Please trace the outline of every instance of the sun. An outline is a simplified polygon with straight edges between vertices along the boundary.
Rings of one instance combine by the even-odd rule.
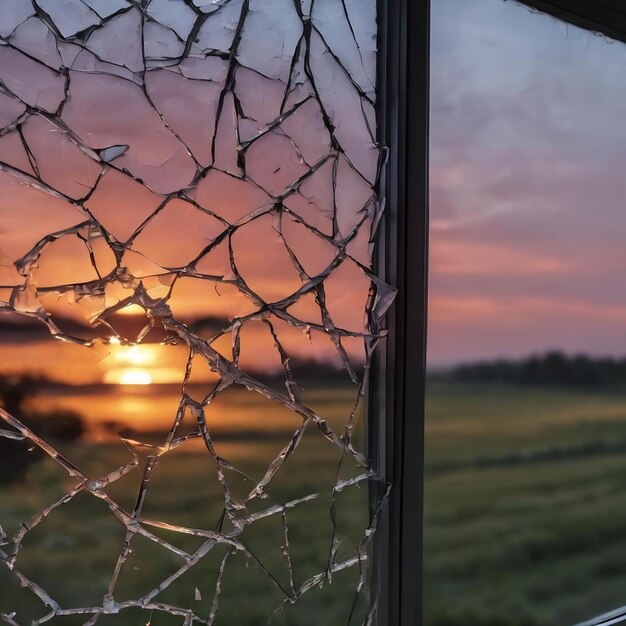
[[[119,372],[119,377],[116,384],[127,385],[148,385],[152,383],[152,378],[146,370],[136,369],[127,369]]]
[[[148,345],[135,345],[120,347],[114,352],[113,357],[116,361],[133,365],[145,365],[153,362],[156,358],[154,346]]]

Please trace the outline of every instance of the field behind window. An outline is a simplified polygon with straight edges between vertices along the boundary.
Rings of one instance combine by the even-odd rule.
[[[509,385],[431,382],[427,401],[425,537],[425,626],[567,626],[626,604],[626,394],[617,392],[590,392]]]
[[[424,594],[426,626],[567,626],[626,603],[626,394],[442,381],[429,383],[427,406]],[[82,493],[27,534],[18,565],[65,606],[101,604],[124,538],[123,527],[115,521],[103,501]],[[267,503],[288,501],[305,493],[319,492],[319,497],[288,512],[289,541],[296,586],[324,569],[331,545],[333,528],[329,504],[340,454],[313,428],[274,480]],[[143,517],[196,528],[218,528],[224,501],[211,458],[196,441],[162,458],[153,476]],[[263,625],[282,601],[276,584],[253,562],[239,553],[228,562],[216,625]],[[0,487],[1,524],[10,537],[25,520],[75,485],[50,459],[31,464],[25,477],[17,483]],[[359,572],[352,567],[274,616],[273,623],[283,626],[347,625]],[[116,600],[144,595],[181,565],[180,558],[138,537],[120,578]],[[220,548],[160,595],[161,601],[189,607],[205,618],[210,612],[215,589],[216,573],[225,550]],[[241,538],[281,585],[289,585],[280,516],[274,516],[245,531]],[[262,440],[245,433],[240,439],[232,435],[218,444],[220,454],[256,478],[286,441],[280,434]],[[130,460],[128,448],[115,442],[91,443],[59,443],[60,450],[91,476],[99,477]],[[367,524],[367,488],[350,488],[340,494],[337,512],[337,530],[345,556],[354,551]],[[14,606],[26,623],[47,611],[1,569],[0,574],[0,612]],[[316,390],[326,415],[337,422],[346,411],[350,389]],[[127,509],[133,509],[140,473],[134,472],[107,488],[107,493]],[[148,622],[149,612],[132,609],[100,619],[105,626],[133,626]],[[155,533],[185,550],[194,551],[201,540],[156,529]],[[182,624],[182,619],[154,612],[151,625]],[[85,616],[54,618],[50,624],[83,625]],[[361,624],[363,606],[358,604],[351,623]],[[232,480],[235,489],[242,494],[250,483]],[[347,464],[342,471],[345,478],[357,469]]]

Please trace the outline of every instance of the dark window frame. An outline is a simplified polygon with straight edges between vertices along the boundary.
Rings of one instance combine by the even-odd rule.
[[[378,462],[379,474],[392,486],[388,507],[383,518],[373,555],[375,584],[378,598],[378,619],[381,626],[416,626],[421,623],[422,603],[421,585],[422,571],[424,394],[425,390],[428,244],[428,149],[430,0],[378,0],[379,31],[378,86],[378,118],[379,140],[387,149],[386,169],[380,191],[387,204],[378,243],[377,260],[379,272],[399,291],[387,319],[388,338],[373,365],[372,413],[386,416],[384,420],[372,420],[371,450]],[[375,500],[382,494],[374,490]]]
[[[520,2],[540,11],[552,15],[557,18],[585,29],[597,32],[617,40],[626,41],[626,4],[621,0],[519,0]]]

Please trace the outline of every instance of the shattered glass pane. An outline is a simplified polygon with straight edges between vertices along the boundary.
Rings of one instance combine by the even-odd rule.
[[[383,153],[375,134],[376,2],[368,0],[2,0],[0,7],[0,619],[13,626],[34,623],[128,626],[139,624],[374,624],[377,600],[370,586],[369,548],[390,487],[378,484],[379,502],[370,497],[372,483],[381,483],[366,445],[368,370],[394,292],[372,272],[372,245],[383,204],[377,192]]]

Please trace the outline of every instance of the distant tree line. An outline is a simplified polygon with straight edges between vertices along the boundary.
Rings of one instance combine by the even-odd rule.
[[[289,365],[291,373],[295,380],[302,385],[307,385],[340,386],[350,383],[346,369],[335,363],[303,358],[296,358],[289,361]],[[268,373],[258,370],[251,369],[250,372],[253,376],[263,382],[268,383],[278,381],[283,382],[285,378],[285,374],[283,370],[279,370]],[[362,374],[364,363],[357,360],[351,360],[352,367],[359,376]]]
[[[464,364],[455,367],[442,376],[460,382],[482,382],[553,387],[606,388],[626,387],[626,359],[608,358],[594,358],[584,355],[569,356],[561,352],[553,351],[540,355],[534,355],[518,360],[501,359],[497,360]]]
[[[28,375],[0,375],[0,406],[30,429],[38,436],[45,440],[62,441],[75,441],[81,438],[85,431],[84,421],[79,414],[71,410],[59,409],[46,412],[37,411],[28,404],[36,394],[39,388],[47,382],[43,377]],[[26,439],[20,441],[0,435],[0,484],[13,482],[20,478],[31,464],[44,458],[42,451]],[[16,432],[1,420],[0,420],[0,429]]]

